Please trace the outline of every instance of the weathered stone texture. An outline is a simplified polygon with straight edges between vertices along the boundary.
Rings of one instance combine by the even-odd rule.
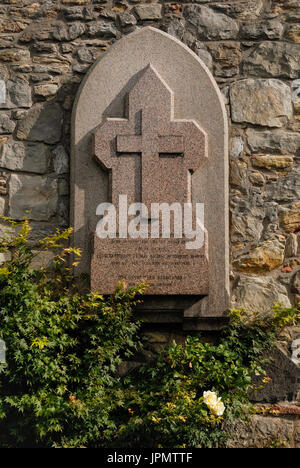
[[[49,151],[47,147],[41,143],[27,143],[15,142],[13,143],[2,143],[0,146],[0,167],[14,171],[18,171],[31,172],[39,174],[43,174],[47,172],[49,164]]]
[[[239,29],[238,23],[233,19],[226,15],[217,12],[205,6],[192,5],[185,8],[184,13],[187,23],[187,29],[200,39],[213,40],[234,39],[237,37]]]
[[[285,243],[283,242],[284,238],[279,240],[269,240],[258,246],[247,254],[238,259],[235,263],[237,269],[250,273],[262,273],[267,271],[271,271],[277,268],[283,264],[284,259]]]
[[[270,77],[287,78],[295,79],[299,77],[300,65],[300,49],[298,45],[281,42],[262,42],[254,50],[243,62],[243,71],[245,75]]]
[[[54,159],[53,162],[55,172],[59,175],[62,174],[67,174],[69,171],[69,158],[67,153],[65,149],[62,145],[60,145],[54,149],[53,152]]]
[[[232,296],[232,307],[243,308],[250,311],[256,311],[269,314],[274,302],[279,302],[286,307],[292,306],[288,297],[286,287],[282,285],[275,280],[269,277],[241,276],[238,281]]]
[[[276,20],[266,21],[265,20],[261,22],[245,23],[241,26],[240,35],[242,39],[252,40],[263,39],[280,39],[284,31],[284,27],[280,21]]]
[[[57,181],[43,176],[23,175],[19,175],[13,174],[10,179],[9,204],[9,215],[14,219],[21,219],[25,216],[34,221],[47,221],[56,214],[58,198],[57,189]]]
[[[298,43],[300,43],[300,29],[299,24],[295,24],[297,25],[293,25],[289,26],[289,27],[286,34],[287,38],[292,41]]]
[[[279,178],[278,180],[271,181],[267,188],[265,193],[266,197],[270,200],[276,201],[280,203],[287,202],[300,201],[300,181],[299,177],[300,175],[300,171],[298,167],[289,174]]]
[[[12,133],[14,130],[16,125],[13,120],[11,120],[7,114],[0,114],[0,134],[5,134]]]
[[[87,4],[91,2],[88,0],[62,0],[63,5],[64,4],[79,5]]]
[[[12,48],[10,49],[4,49],[0,50],[0,62],[9,62],[10,64],[19,63],[27,63],[30,59],[30,53],[29,51],[25,49],[20,49]]]
[[[233,437],[227,442],[227,448],[296,448],[298,443],[298,434],[297,429],[299,426],[299,421],[297,415],[295,417],[257,414],[251,417],[249,421],[240,421],[230,426],[228,430],[232,433]],[[262,413],[264,412],[264,408],[262,408]]]
[[[231,207],[231,212],[232,216],[231,223],[231,241],[235,243],[238,242],[244,242],[259,241],[263,231],[263,221],[265,217],[265,210],[261,203],[255,203],[255,201],[249,202],[243,200],[239,198],[232,200]]]
[[[11,109],[20,107],[26,108],[30,108],[32,104],[31,88],[27,80],[20,77],[15,77],[6,81],[6,98],[5,102],[0,102],[0,109]]]
[[[299,294],[300,292],[300,271],[298,271],[293,278],[292,285],[292,291]]]
[[[246,133],[249,146],[253,153],[262,152],[270,152],[275,153],[279,152],[281,154],[289,153],[294,154],[300,149],[300,133],[293,133],[286,131],[279,131],[271,133],[263,131],[259,132],[253,129],[248,129]]]
[[[213,60],[211,55],[207,50],[200,48],[196,48],[195,51],[196,54],[210,70],[212,70],[213,64]]]
[[[134,26],[137,24],[137,20],[134,15],[127,12],[124,12],[123,14],[119,16],[120,22],[122,27],[125,28],[129,27]]]
[[[258,17],[262,11],[264,6],[264,0],[235,0],[233,1],[228,1],[223,3],[219,2],[215,5],[219,7],[219,9],[223,10],[227,13],[232,15],[242,20],[247,19],[252,19]]]
[[[286,84],[278,80],[268,79],[270,80],[261,80],[248,79],[239,81],[231,85],[230,91],[230,95],[232,115],[232,121],[241,123],[245,122],[258,125],[272,127],[282,127],[286,122],[286,120],[292,118],[291,89]]]
[[[284,169],[292,166],[293,164],[293,157],[288,155],[283,156],[277,155],[272,155],[256,154],[258,155],[253,155],[251,158],[252,165],[255,167],[269,169],[269,170],[276,169]]]
[[[297,256],[298,244],[298,240],[296,235],[292,233],[287,237],[286,246],[285,257],[293,257]]]
[[[224,43],[217,43],[209,44],[207,47],[215,61],[215,68],[214,72],[216,76],[225,77],[229,77],[234,76],[239,73],[239,65],[242,57],[242,53],[240,48],[240,44],[235,42],[228,41]]]
[[[282,228],[287,232],[294,232],[299,230],[300,228],[300,206],[290,209],[282,208],[279,214],[279,217]]]
[[[58,89],[58,86],[54,84],[42,84],[34,86],[34,94],[40,97],[46,97],[53,96],[57,93]]]
[[[5,214],[5,198],[1,196],[0,197],[0,216],[4,216]]]
[[[7,182],[7,177],[3,175],[1,176],[0,177],[0,195],[7,195],[8,191]]]
[[[143,21],[144,20],[154,20],[159,19],[163,16],[161,14],[162,12],[162,6],[159,4],[154,4],[143,4],[137,5],[134,9],[135,12],[139,19]]]
[[[22,140],[35,141],[42,141],[46,143],[53,144],[59,142],[62,135],[63,113],[61,108],[58,103],[45,104],[47,105],[39,104],[35,105],[21,121],[19,122],[17,130],[17,137]]]
[[[117,33],[117,30],[115,25],[111,22],[103,20],[91,23],[88,24],[87,32],[88,36],[93,37],[100,37],[107,38],[116,37]]]
[[[254,171],[249,174],[249,179],[251,183],[255,186],[263,186],[265,183],[265,177],[260,172],[256,171],[254,173]]]

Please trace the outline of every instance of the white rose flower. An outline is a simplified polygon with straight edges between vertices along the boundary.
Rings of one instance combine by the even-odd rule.
[[[203,394],[205,404],[209,407],[210,406],[214,406],[217,402],[217,396],[215,392],[209,391],[205,391]]]
[[[225,410],[225,406],[224,404],[221,400],[221,398],[219,398],[214,408],[211,408],[211,411],[217,416],[221,416],[223,415]]]
[[[218,398],[216,393],[211,391],[207,391],[203,393],[204,402],[207,405],[211,412],[217,416],[221,416],[223,415],[225,410],[225,406],[220,397]]]

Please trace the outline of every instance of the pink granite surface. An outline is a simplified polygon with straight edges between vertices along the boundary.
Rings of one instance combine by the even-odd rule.
[[[127,105],[126,109],[127,119],[109,118],[95,131],[95,154],[101,165],[111,172],[111,197],[113,205],[118,208],[119,196],[126,194],[129,202],[143,202],[151,214],[151,203],[171,203],[178,202],[182,204],[191,200],[191,173],[198,169],[207,157],[207,139],[205,134],[194,120],[174,120],[174,95],[150,63],[140,74],[139,78],[128,94],[126,101]],[[150,282],[149,294],[208,294],[208,270],[207,255],[202,251],[185,249],[185,240],[171,239],[101,239],[96,236],[92,261],[91,278],[93,290],[100,290],[105,293],[111,293],[119,280],[124,280],[132,285],[143,279]]]
[[[146,293],[156,295],[201,294],[205,295],[209,293],[208,274],[208,261],[205,246],[198,250],[186,250],[185,239],[102,239],[95,236],[94,251],[92,262],[91,279],[92,291],[100,291],[104,294],[112,293],[118,281],[124,281],[131,287],[143,280],[150,284]]]

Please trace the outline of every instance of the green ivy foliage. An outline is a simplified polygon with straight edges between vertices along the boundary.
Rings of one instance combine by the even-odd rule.
[[[68,238],[71,231],[67,230],[45,238],[36,245],[28,243],[30,228],[26,219],[20,228],[8,219],[9,226],[3,234],[0,250],[10,254],[11,258],[0,267],[0,338],[5,341],[7,350],[7,363],[0,365],[0,446],[8,447],[37,446],[88,446],[99,439],[100,445],[106,438],[106,434],[115,429],[115,423],[110,417],[111,411],[118,407],[118,400],[111,399],[111,390],[118,387],[117,366],[137,349],[139,342],[137,335],[139,323],[132,320],[131,313],[136,301],[136,295],[143,292],[144,284],[128,290],[120,283],[112,298],[105,300],[101,295],[90,293],[83,294],[76,288],[70,270],[66,265],[66,257],[70,254],[79,255],[79,250],[66,248],[55,258],[52,270],[31,270],[30,265],[35,256],[46,249],[59,247],[64,239]]]
[[[141,347],[141,324],[131,313],[146,288],[145,283],[129,289],[120,283],[110,298],[78,288],[70,266],[69,257],[73,257],[73,265],[77,264],[80,250],[62,247],[72,230],[59,231],[34,244],[30,240],[30,225],[26,219],[21,225],[5,217],[7,227],[1,230],[0,251],[9,257],[0,267],[0,338],[6,342],[8,362],[0,364],[0,447],[187,447],[212,447],[224,445],[228,435],[225,429],[227,423],[244,416],[249,412],[249,392],[253,390],[252,377],[258,375],[265,376],[263,354],[272,347],[281,328],[299,321],[300,315],[297,308],[283,309],[277,304],[269,317],[262,319],[256,314],[249,316],[242,311],[231,311],[231,323],[221,334],[216,344],[203,343],[200,336],[188,337],[184,346],[174,343],[156,356],[150,364],[139,367],[135,372],[121,378],[118,371],[120,364],[133,356]],[[52,268],[31,268],[34,257],[45,251],[58,248],[63,249],[54,258]],[[216,415],[203,399],[203,391],[214,391],[226,406],[223,415]]]
[[[118,443],[123,446],[164,447],[223,447],[231,434],[225,429],[236,420],[245,418],[256,409],[249,402],[249,395],[269,383],[265,368],[271,362],[263,356],[275,345],[277,337],[285,326],[296,324],[300,319],[300,313],[297,308],[283,309],[280,304],[275,304],[271,314],[263,318],[256,314],[248,315],[244,310],[230,310],[231,324],[221,333],[217,344],[213,344],[202,342],[200,336],[188,337],[184,346],[174,343],[162,351],[153,365],[141,367],[135,376],[124,382],[124,390],[127,395],[131,418],[124,418],[124,424],[120,426],[118,434]],[[226,408],[223,416],[216,416],[204,403],[203,392],[211,389],[221,398]],[[253,384],[253,379],[261,375],[261,385]]]

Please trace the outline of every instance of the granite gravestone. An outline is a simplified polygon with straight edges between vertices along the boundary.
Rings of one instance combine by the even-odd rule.
[[[143,278],[150,283],[144,309],[149,311],[154,321],[182,321],[185,329],[213,327],[214,319],[223,317],[228,305],[228,292],[227,127],[226,111],[218,88],[207,68],[186,46],[162,31],[147,27],[120,40],[97,62],[88,74],[78,94],[73,112],[72,163],[72,214],[75,231],[73,243],[84,251],[79,270],[91,273],[91,288],[105,294],[111,292],[119,279],[132,285]],[[174,238],[173,231],[170,238],[123,238],[117,221],[116,238],[101,239],[96,234],[96,227],[99,220],[97,209],[100,203],[111,202],[118,208],[120,195],[127,196],[128,205],[135,202],[142,203],[148,208],[146,224],[152,223],[150,207],[153,203],[203,204],[205,213],[204,227],[205,241],[201,249],[186,248],[186,239]]]

